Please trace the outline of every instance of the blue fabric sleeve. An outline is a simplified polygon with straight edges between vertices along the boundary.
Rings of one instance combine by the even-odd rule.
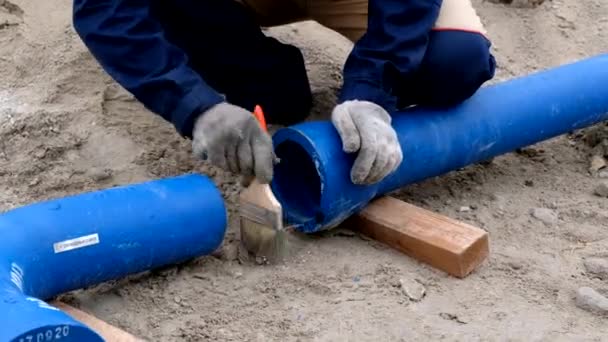
[[[396,100],[392,93],[393,89],[400,82],[407,82],[420,65],[424,57],[432,29],[438,16],[442,1],[438,0],[369,0],[368,28],[365,34],[355,44],[344,66],[344,82],[338,102],[354,99],[372,101],[382,106],[389,112],[394,111],[396,104]]]
[[[73,22],[75,29],[85,44],[107,73],[141,102],[145,107],[173,124],[182,136],[190,137],[194,119],[204,110],[224,100],[223,96],[210,87],[196,72],[189,67],[186,53],[165,39],[161,25],[150,16],[149,0],[75,0],[73,10]]]

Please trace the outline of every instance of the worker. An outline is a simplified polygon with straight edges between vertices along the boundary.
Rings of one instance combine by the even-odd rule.
[[[262,183],[271,182],[275,160],[270,136],[261,128],[252,113],[256,105],[261,105],[269,124],[288,125],[303,121],[310,113],[312,98],[303,57],[299,48],[266,35],[262,28],[311,19],[346,36],[354,42],[343,69],[343,83],[330,118],[341,139],[344,151],[357,154],[349,176],[354,184],[372,184],[380,181],[393,172],[403,161],[403,152],[391,122],[391,112],[413,105],[447,106],[459,103],[472,96],[482,84],[494,76],[495,60],[490,51],[491,44],[470,0],[331,0],[74,0],[73,23],[76,31],[103,69],[147,108],[174,125],[178,133],[191,140],[194,154],[236,174],[256,177]]]

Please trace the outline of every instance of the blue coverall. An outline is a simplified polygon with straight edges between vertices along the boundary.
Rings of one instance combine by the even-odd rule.
[[[263,106],[269,123],[292,124],[301,121],[309,114],[312,98],[302,55],[297,48],[264,35],[254,17],[245,7],[233,0],[74,0],[73,23],[78,34],[106,72],[150,110],[172,123],[181,135],[191,138],[193,122],[201,112],[224,100],[251,111],[257,103]],[[432,27],[438,15],[442,0],[369,0],[368,31],[355,45],[344,66],[344,82],[338,102],[354,99],[373,101],[390,112],[410,104],[449,105],[463,100],[474,94],[480,86],[494,76],[495,62],[489,51],[490,43],[483,35],[461,31],[433,31]]]

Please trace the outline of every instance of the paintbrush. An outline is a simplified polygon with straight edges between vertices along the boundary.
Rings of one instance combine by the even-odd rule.
[[[241,234],[241,241],[246,250],[256,256],[256,258],[261,258],[264,263],[274,263],[279,261],[284,257],[287,248],[286,243],[286,233],[283,226],[283,219],[282,206],[274,195],[269,184],[261,184],[254,178],[251,182],[248,187],[241,192],[239,198],[239,218]],[[256,117],[263,129],[267,132],[267,128],[263,112],[260,106],[256,106],[253,114]]]

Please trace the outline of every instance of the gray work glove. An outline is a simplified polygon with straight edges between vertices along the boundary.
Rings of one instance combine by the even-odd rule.
[[[272,141],[270,135],[262,129],[260,124],[252,113],[240,107],[227,103],[221,103],[212,107],[200,115],[195,122],[192,135],[193,139],[193,153],[200,158],[208,160],[214,165],[238,175],[249,177],[255,176],[260,183],[267,184],[272,180],[274,155]]]
[[[372,102],[355,100],[351,100],[337,105],[332,112],[332,121],[341,138],[344,152],[353,153],[358,151],[358,155],[351,170],[351,179],[353,183],[369,185],[380,181],[397,169],[403,159],[402,150],[395,131],[391,125],[391,117],[382,107]]]

